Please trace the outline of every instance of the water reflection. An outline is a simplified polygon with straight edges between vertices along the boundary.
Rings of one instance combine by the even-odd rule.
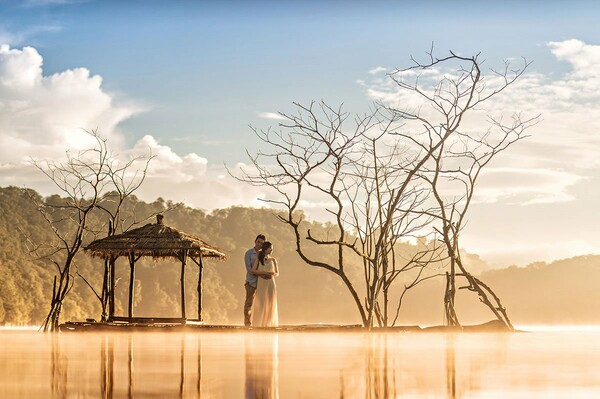
[[[128,356],[128,397],[129,399],[133,398],[134,386],[135,382],[134,375],[134,367],[133,363],[134,359],[133,338],[133,335],[128,336],[128,348],[127,352]]]
[[[181,336],[181,341],[180,339],[181,344],[180,355],[180,375],[179,394],[180,398],[183,398],[185,379],[185,336]]]
[[[51,338],[51,386],[52,398],[66,398],[68,393],[67,391],[68,381],[68,364],[66,356],[61,350],[61,343],[58,336],[56,334],[52,334]]]
[[[169,352],[178,354],[176,378],[177,378],[177,394],[170,393],[169,396],[182,398],[187,397],[201,397],[202,363],[202,337],[198,336],[196,340],[196,347],[189,348],[185,345],[187,337],[183,335],[177,335],[178,341],[178,351]],[[141,386],[147,385],[148,381],[144,381],[150,371],[145,369],[145,361],[142,352],[148,350],[144,342],[144,337],[132,335],[126,335],[126,358],[126,398],[133,398],[138,394],[141,398],[148,393],[146,389],[141,389],[141,392],[136,392],[136,382],[141,382]],[[106,399],[118,396],[115,390],[115,380],[120,379],[115,371],[119,366],[115,367],[115,362],[119,362],[119,358],[115,358],[115,339],[119,341],[121,337],[113,335],[102,336],[100,348],[100,383],[101,397]],[[65,392],[60,397],[67,397],[66,388],[67,364],[66,357],[57,355],[60,349],[59,341],[55,340],[53,344],[52,369],[52,381],[53,391]],[[192,390],[188,388],[186,382],[186,377],[195,382]],[[193,370],[187,373],[186,366]],[[195,362],[187,361],[194,358]],[[169,362],[164,366],[169,367]],[[136,343],[136,337],[140,341]],[[139,375],[135,371],[139,369]]]
[[[202,336],[198,334],[197,340],[197,344],[198,348],[197,353],[197,377],[196,381],[197,397],[201,397],[202,374]]]
[[[278,334],[265,333],[247,334],[245,346],[245,399],[279,399],[278,359]]]
[[[0,398],[48,397],[55,398],[135,398],[154,397],[185,398],[280,398],[297,397],[350,399],[408,397],[418,398],[515,397],[600,397],[600,332],[572,333],[490,334],[300,333],[234,332],[106,334],[66,334],[10,333],[0,330]]]
[[[113,397],[114,387],[114,339],[110,336],[106,336],[102,338],[101,347],[101,391],[103,399],[109,399]]]
[[[379,335],[367,336],[369,342],[364,346],[367,348],[366,359],[366,376],[365,393],[364,397],[370,399],[396,397],[395,372],[393,365],[390,370],[390,363],[388,347],[388,339],[387,335]],[[345,397],[343,387],[340,394],[341,399]]]
[[[447,397],[452,399],[456,399],[456,371],[455,348],[455,334],[451,333],[446,336],[446,375]]]

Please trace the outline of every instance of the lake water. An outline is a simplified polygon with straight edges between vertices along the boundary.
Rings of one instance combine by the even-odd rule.
[[[53,335],[32,331],[0,330],[0,398],[278,398],[600,398],[600,329],[493,334],[404,333],[247,332],[149,333],[64,333]]]

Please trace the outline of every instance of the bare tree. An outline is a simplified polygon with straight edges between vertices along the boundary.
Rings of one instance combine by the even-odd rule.
[[[459,288],[467,289],[478,294],[480,301],[490,309],[497,319],[511,329],[513,328],[511,321],[499,298],[491,288],[470,273],[462,260],[459,238],[466,221],[468,210],[473,201],[476,184],[481,175],[482,170],[488,165],[492,159],[516,142],[526,137],[523,132],[537,121],[537,117],[524,120],[518,115],[513,115],[512,123],[506,124],[500,120],[490,119],[491,128],[478,137],[474,134],[460,134],[461,140],[447,149],[443,147],[433,157],[435,168],[431,171],[425,171],[422,177],[431,185],[433,196],[438,206],[437,213],[438,222],[436,229],[449,255],[450,271],[446,273],[447,281],[444,301],[447,324],[454,326],[461,326],[455,310],[456,276],[464,277],[468,285]]]
[[[253,129],[271,152],[262,151],[251,157],[255,172],[244,171],[241,179],[254,185],[270,187],[277,193],[277,198],[264,201],[285,208],[285,216],[278,216],[281,221],[289,225],[295,233],[297,252],[308,265],[325,269],[339,276],[352,296],[364,325],[370,327],[376,323],[381,326],[389,326],[390,289],[400,274],[414,272],[416,276],[410,284],[405,285],[405,290],[415,285],[429,274],[424,272],[431,263],[426,253],[419,253],[401,262],[394,250],[400,239],[409,237],[429,222],[424,218],[414,218],[414,209],[422,204],[428,195],[422,188],[408,184],[415,175],[421,163],[405,157],[404,148],[393,139],[389,141],[391,132],[398,127],[399,119],[381,107],[374,107],[369,114],[348,120],[351,115],[322,103],[317,105],[313,102],[308,106],[295,104],[299,111],[296,115],[281,114],[287,121],[280,123],[280,131]],[[335,222],[326,236],[316,236],[302,224],[301,202],[313,196],[327,204],[326,209]],[[328,262],[312,250],[311,244],[334,249],[337,255],[335,264]],[[362,267],[363,290],[359,290],[352,265]]]
[[[143,183],[148,162],[139,176],[127,181],[126,176],[134,160],[119,166],[112,157],[105,140],[95,130],[87,133],[92,139],[94,144],[88,148],[72,154],[68,150],[65,162],[35,160],[33,164],[52,181],[65,198],[54,196],[49,197],[40,202],[35,197],[31,196],[41,214],[54,234],[55,240],[49,243],[36,244],[29,242],[31,252],[39,258],[51,261],[56,269],[49,312],[42,326],[45,331],[57,331],[64,301],[71,290],[75,281],[73,272],[76,267],[75,258],[88,235],[95,235],[99,233],[91,229],[91,221],[94,211],[101,208],[118,220],[120,207],[126,197],[132,194]],[[117,197],[116,206],[111,212],[105,205],[113,199]],[[98,294],[94,289],[95,294],[102,299]]]
[[[449,267],[444,301],[446,321],[449,325],[460,326],[455,308],[456,276],[463,276],[469,284],[465,288],[477,293],[482,303],[489,307],[496,317],[512,330],[512,325],[505,309],[497,296],[489,287],[469,273],[461,259],[459,241],[460,233],[466,222],[467,211],[472,202],[476,184],[482,170],[498,154],[525,137],[524,131],[539,121],[539,115],[525,120],[518,113],[513,116],[508,124],[501,119],[488,116],[483,133],[480,124],[465,127],[465,119],[479,110],[485,102],[498,95],[517,80],[530,64],[525,60],[515,69],[506,61],[503,70],[492,70],[489,79],[485,79],[478,56],[464,57],[453,53],[443,58],[435,58],[430,51],[427,63],[416,62],[411,68],[396,71],[389,75],[401,89],[409,93],[419,106],[411,110],[392,109],[407,120],[416,122],[424,128],[418,136],[401,133],[400,135],[431,155],[419,170],[419,178],[428,183],[437,209],[433,213],[430,208],[422,213],[435,219],[433,226],[448,253]],[[439,76],[434,84],[419,79],[423,76]],[[455,66],[450,71],[442,68],[448,64]]]
[[[339,276],[352,296],[365,326],[395,324],[405,292],[423,281],[441,275],[439,266],[448,263],[450,268],[445,302],[449,324],[457,324],[454,306],[456,267],[469,282],[469,288],[479,293],[484,303],[506,317],[500,318],[511,325],[496,295],[483,283],[468,273],[460,259],[458,238],[480,170],[498,153],[523,137],[523,131],[538,119],[516,120],[513,125],[505,125],[499,120],[492,119],[492,124],[506,134],[494,143],[465,129],[465,119],[476,112],[487,101],[501,93],[521,76],[529,64],[524,60],[523,65],[513,70],[508,62],[503,71],[492,70],[491,78],[484,80],[478,56],[464,57],[451,53],[443,58],[433,58],[432,50],[426,63],[417,62],[409,68],[395,71],[388,75],[397,89],[399,104],[377,103],[369,114],[352,120],[347,113],[324,104],[304,106],[297,104],[297,115],[280,114],[286,120],[279,124],[280,131],[252,129],[268,150],[249,156],[254,167],[254,172],[243,171],[242,181],[274,189],[275,196],[264,201],[285,208],[285,216],[278,217],[295,232],[297,252],[308,265],[325,269]],[[445,163],[460,157],[474,161],[467,174],[468,190],[464,196],[450,203],[450,214],[439,184],[441,177],[456,179]],[[315,200],[316,194],[326,204],[334,226],[326,237],[318,237],[303,227],[302,200]],[[404,258],[395,253],[400,239],[437,233],[441,239],[423,250]],[[327,263],[310,251],[309,243],[335,248],[338,257],[335,264]],[[347,268],[356,258],[363,267],[364,298],[360,293]],[[390,321],[390,293],[399,296],[395,317]],[[392,283],[403,280],[403,289],[396,290]],[[484,291],[496,301],[498,305],[491,305]],[[461,152],[455,154],[457,143],[462,143]]]
[[[103,211],[108,220],[107,236],[123,233],[140,222],[133,215],[134,219],[125,225],[126,219],[122,214],[123,209],[126,199],[139,189],[145,179],[150,161],[155,157],[150,154],[149,156],[136,156],[120,164],[112,160],[107,164],[111,191],[105,194],[102,200],[97,203],[96,208]],[[77,272],[77,273],[93,292],[101,304],[101,321],[107,321],[110,316],[114,315],[114,289],[116,281],[115,272],[115,258],[110,258],[104,260],[104,269],[102,287],[99,294],[86,277]],[[136,163],[142,163],[141,169],[133,169]],[[146,220],[157,214],[153,214],[142,220]],[[109,310],[108,304],[112,305]]]
[[[361,160],[355,160],[353,174],[340,175],[340,183],[349,199],[349,214],[344,220],[344,225],[354,233],[358,239],[351,249],[361,257],[366,291],[365,302],[369,325],[373,325],[374,316],[379,326],[395,325],[402,304],[402,300],[407,291],[420,283],[438,275],[436,265],[440,265],[441,255],[436,241],[413,253],[402,253],[397,250],[401,239],[407,239],[420,233],[432,220],[422,214],[415,214],[414,210],[421,208],[429,196],[428,189],[417,184],[404,185],[411,175],[412,167],[405,159],[408,150],[396,141],[387,143],[383,136],[390,132],[388,128],[376,136],[364,138]],[[399,291],[395,283],[400,276],[404,284],[402,290],[398,296],[395,317],[390,321],[391,294]],[[393,221],[385,228],[387,220]]]

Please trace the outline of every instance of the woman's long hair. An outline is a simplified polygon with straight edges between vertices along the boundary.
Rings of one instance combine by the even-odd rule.
[[[265,251],[271,247],[272,247],[272,243],[267,241],[266,240],[263,244],[261,249],[259,253],[258,254],[258,259],[260,263],[260,264],[264,265],[264,261],[265,257],[266,256]]]

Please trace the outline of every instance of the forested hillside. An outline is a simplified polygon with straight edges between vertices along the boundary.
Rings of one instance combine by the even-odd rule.
[[[285,324],[300,323],[361,323],[356,308],[346,289],[336,276],[326,271],[307,266],[296,254],[292,232],[275,217],[273,210],[238,207],[216,210],[209,213],[160,199],[148,204],[133,197],[124,205],[125,225],[139,220],[135,227],[155,221],[146,217],[163,211],[165,224],[196,235],[224,250],[229,257],[225,262],[207,261],[203,282],[204,316],[207,322],[241,324],[244,293],[244,277],[243,254],[252,244],[257,233],[264,233],[273,244],[280,264],[281,274],[278,280],[280,321]],[[512,267],[499,270],[487,270],[486,263],[474,255],[467,255],[469,267],[498,292],[515,324],[540,323],[600,323],[600,291],[595,288],[595,282],[600,281],[600,256],[584,256],[548,264],[540,263],[523,268]],[[7,187],[0,190],[0,324],[19,325],[40,325],[48,310],[55,267],[47,261],[33,258],[25,246],[28,236],[32,243],[48,243],[55,239],[24,188]],[[136,269],[136,299],[134,314],[140,316],[178,316],[180,311],[179,296],[179,266],[178,262],[143,260]],[[443,322],[443,296],[444,280],[440,278],[422,284],[407,294],[398,320],[403,324],[439,324]],[[81,278],[77,278],[64,308],[63,321],[99,317],[101,303]],[[463,322],[475,322],[492,318],[472,294],[460,289],[457,301],[459,316]],[[101,260],[92,258],[82,251],[76,261],[77,271],[100,290],[103,266]],[[125,259],[117,262],[117,314],[126,314],[129,269]],[[188,309],[194,309],[197,268],[188,265],[187,285]],[[360,290],[362,266],[349,264],[356,286]],[[310,228],[316,233],[324,233],[331,227],[326,224],[313,223]],[[320,256],[334,262],[336,253],[319,248]],[[408,253],[415,250],[414,246],[404,243],[400,250]],[[100,219],[95,227],[100,231],[106,231]],[[88,235],[87,243],[97,237]]]
[[[154,218],[143,219],[160,211],[165,215],[165,224],[198,236],[224,250],[229,259],[222,262],[207,260],[203,280],[204,317],[209,323],[241,322],[241,304],[243,300],[245,271],[243,260],[243,253],[253,245],[254,236],[263,232],[273,244],[281,265],[281,277],[278,282],[280,291],[280,306],[283,322],[341,321],[349,318],[354,320],[354,306],[339,282],[330,273],[304,266],[294,251],[292,233],[274,217],[273,210],[235,207],[209,213],[159,199],[152,203],[145,203],[133,197],[124,205],[125,226],[136,220],[141,222],[133,227],[155,222]],[[24,189],[9,187],[0,189],[0,239],[0,273],[3,283],[0,287],[0,324],[40,324],[47,312],[55,268],[49,261],[37,259],[30,254],[26,246],[27,237],[35,244],[52,242],[54,238],[48,226],[37,210]],[[178,316],[180,311],[179,296],[179,279],[180,267],[178,262],[159,260],[140,260],[136,272],[134,314],[140,316]],[[101,303],[81,278],[77,279],[64,307],[63,320],[98,318]],[[101,260],[93,259],[81,250],[76,262],[77,271],[100,290],[103,266]],[[124,259],[117,262],[117,314],[124,314],[126,310],[129,268]],[[195,295],[197,268],[189,267],[187,276],[188,308],[193,310],[197,299]],[[88,234],[85,241],[89,242],[97,237]],[[101,231],[105,227],[97,225],[93,227]],[[324,228],[318,224],[314,224],[313,229]]]
[[[600,279],[600,255],[587,255],[546,263],[542,262],[530,264],[526,267],[511,267],[483,272],[478,276],[487,284],[492,287],[502,300],[502,304],[507,308],[512,321],[515,325],[540,324],[600,324],[600,291],[597,286]],[[406,302],[403,313],[403,321],[424,324],[437,324],[442,320],[443,310],[438,301],[431,300],[443,295],[444,285],[442,279],[426,283],[414,291]],[[457,309],[463,323],[477,323],[492,319],[489,312],[478,303],[478,299],[472,293],[460,289],[457,294]]]

